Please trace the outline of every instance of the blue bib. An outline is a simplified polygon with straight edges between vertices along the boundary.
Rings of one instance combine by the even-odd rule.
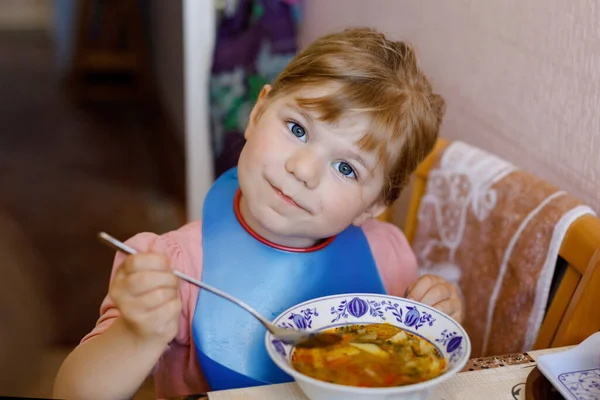
[[[237,168],[233,168],[221,176],[213,185],[206,197],[203,208],[202,237],[203,259],[202,281],[221,289],[244,301],[268,319],[272,319],[292,306],[313,298],[335,294],[359,292],[384,294],[385,290],[366,238],[361,228],[351,226],[339,234],[326,247],[310,252],[297,252],[276,249],[257,240],[242,227],[235,214],[234,203],[238,189]],[[265,348],[265,328],[247,312],[226,300],[201,289],[192,321],[192,332],[202,370],[212,390],[220,390],[293,381],[291,377],[278,368],[270,359]]]

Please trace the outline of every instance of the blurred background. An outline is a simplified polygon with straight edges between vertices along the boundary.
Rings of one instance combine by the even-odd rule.
[[[162,233],[201,216],[203,198],[215,177],[236,164],[249,111],[262,85],[271,81],[301,48],[324,33],[346,27],[370,25],[416,46],[423,69],[449,105],[441,135],[461,140],[493,152],[576,195],[597,210],[600,206],[599,108],[600,104],[600,6],[593,0],[572,3],[560,1],[472,0],[402,2],[391,0],[0,0],[0,253],[3,276],[1,280],[0,395],[50,396],[52,381],[62,359],[95,324],[101,302],[107,291],[113,253],[95,240],[100,229],[123,240],[143,230]],[[402,227],[410,187],[395,206],[395,221]],[[153,397],[150,388],[139,397]]]

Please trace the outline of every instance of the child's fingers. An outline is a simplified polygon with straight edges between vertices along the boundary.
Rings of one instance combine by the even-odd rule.
[[[122,267],[126,273],[131,274],[135,272],[147,270],[170,271],[170,267],[168,258],[162,255],[150,253],[140,253],[138,254],[128,256],[123,263]]]
[[[154,321],[152,316],[162,307],[166,304],[179,299],[179,295],[177,289],[160,288],[137,297],[132,297],[122,300],[119,305],[120,311],[124,318],[128,321],[136,325],[156,325],[156,321]]]
[[[140,312],[144,312],[151,311],[179,297],[178,292],[176,288],[158,288],[135,298],[131,302],[131,308],[136,311]]]
[[[422,300],[431,287],[432,287],[441,281],[441,278],[434,275],[427,274],[418,279],[412,286],[412,287],[408,292],[407,298],[422,302]]]
[[[176,297],[145,314],[146,321],[141,321],[147,326],[152,326],[159,331],[169,324],[171,322],[176,322],[176,320],[180,314],[182,309],[182,304],[178,296]]]
[[[179,297],[175,297],[175,298],[166,303],[163,304],[159,307],[153,310],[153,314],[157,321],[163,322],[165,323],[171,320],[176,317],[178,317],[182,310],[182,304]]]
[[[459,311],[457,306],[457,302],[456,299],[453,299],[449,298],[451,299],[446,299],[439,302],[433,305],[434,308],[452,317],[454,313],[455,314]]]
[[[139,296],[160,288],[178,288],[178,279],[171,271],[166,271],[144,270],[146,271],[134,272],[126,277],[127,292],[133,296]]]
[[[124,275],[114,281],[110,288],[109,293],[115,305],[127,319],[137,314],[146,312],[154,308],[171,299],[179,296],[178,289],[178,278],[170,272],[150,271],[142,272],[130,275]]]
[[[425,304],[433,306],[436,304],[452,297],[452,288],[448,285],[444,283],[438,283],[429,288],[425,294],[420,301]]]
[[[462,311],[456,311],[448,315],[460,324],[462,324]]]

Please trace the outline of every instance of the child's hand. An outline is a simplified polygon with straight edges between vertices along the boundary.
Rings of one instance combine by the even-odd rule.
[[[138,337],[144,340],[159,341],[167,344],[176,336],[178,319],[182,306],[178,291],[178,278],[171,272],[168,259],[162,256],[154,254],[139,254],[127,257],[118,270],[109,291],[110,296],[121,313],[121,317],[126,327]]]
[[[407,298],[415,300],[431,306],[447,314],[460,323],[462,322],[463,312],[463,302],[460,296],[458,288],[437,275],[427,274],[421,277],[415,282],[408,287],[407,292]]]

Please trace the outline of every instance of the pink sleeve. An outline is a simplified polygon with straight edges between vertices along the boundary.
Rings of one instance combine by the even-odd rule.
[[[366,236],[387,292],[391,295],[400,297],[404,297],[406,290],[411,283],[417,280],[418,276],[418,271],[416,257],[403,233],[399,228],[392,224],[376,220],[371,220],[362,225],[363,230]]]

